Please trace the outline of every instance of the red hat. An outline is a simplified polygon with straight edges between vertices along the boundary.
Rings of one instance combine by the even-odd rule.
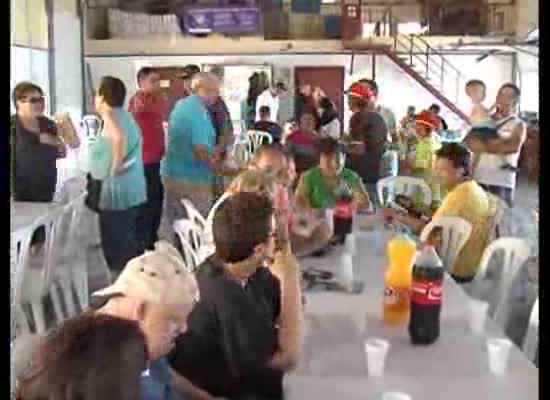
[[[420,124],[432,129],[438,129],[440,125],[440,122],[438,118],[432,112],[428,111],[423,111],[418,114],[417,114],[415,119],[417,124]]]
[[[346,92],[349,96],[357,97],[358,98],[364,100],[368,100],[375,96],[374,95],[373,91],[368,88],[362,84],[357,82],[355,84],[354,82]]]

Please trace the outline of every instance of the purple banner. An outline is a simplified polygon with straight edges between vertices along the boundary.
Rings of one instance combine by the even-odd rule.
[[[256,7],[184,7],[178,14],[182,30],[187,33],[194,34],[205,34],[214,32],[232,34],[251,34],[260,32],[260,10]]]

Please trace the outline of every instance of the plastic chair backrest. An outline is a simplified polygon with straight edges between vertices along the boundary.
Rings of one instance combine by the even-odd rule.
[[[537,350],[539,341],[539,303],[538,296],[532,308],[532,309],[523,345],[523,350],[528,359],[534,362],[536,357]]]
[[[197,264],[193,267],[195,267],[201,262],[199,255],[204,243],[204,231],[199,226],[189,219],[184,218],[174,221],[173,227],[180,240],[181,243],[187,243],[182,245],[186,262],[192,261]],[[192,250],[192,252],[185,253],[188,250]],[[191,265],[189,268],[193,268]]]
[[[439,217],[431,220],[431,221],[423,230],[420,237],[421,241],[425,242],[434,228],[438,227],[442,228],[442,238],[440,248],[438,249],[438,253],[447,271],[452,271],[457,257],[465,244],[471,235],[472,227],[468,221],[458,217]]]
[[[12,304],[18,304],[23,278],[28,264],[30,253],[30,246],[32,235],[34,230],[34,226],[29,226],[10,233],[11,244],[10,248],[11,268],[10,272],[12,284],[11,286],[12,294]]]
[[[432,200],[432,193],[430,188],[426,182],[423,179],[419,178],[404,176],[391,176],[379,180],[377,184],[377,190],[379,203],[383,205],[394,198],[396,194],[401,194],[409,196],[414,196],[417,190],[421,190],[423,197],[423,201],[425,205],[431,206]],[[386,193],[386,199],[384,193]]]
[[[502,237],[492,242],[485,250],[480,261],[480,265],[473,284],[473,291],[474,295],[479,296],[483,282],[487,275],[490,260],[494,257],[497,252],[503,252],[503,261],[500,273],[500,281],[498,287],[498,292],[496,298],[496,307],[494,317],[495,320],[504,326],[508,319],[508,303],[510,291],[513,283],[521,268],[530,256],[531,250],[529,244],[523,239],[511,237]]]
[[[247,132],[248,140],[248,145],[249,153],[252,154],[260,147],[263,145],[266,139],[269,145],[273,143],[273,139],[270,133],[262,131],[254,130],[250,130]]]
[[[201,214],[193,204],[191,200],[184,198],[180,200],[185,209],[187,214],[187,218],[194,223],[200,228],[204,230],[206,226],[206,221],[202,214]]]

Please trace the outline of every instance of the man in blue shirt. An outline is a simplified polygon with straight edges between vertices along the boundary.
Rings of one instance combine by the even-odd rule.
[[[214,155],[214,150],[216,143],[216,133],[208,107],[217,96],[218,90],[218,80],[209,73],[198,73],[193,77],[192,86],[193,95],[177,102],[169,118],[168,143],[165,156],[162,162],[161,169],[166,196],[166,203],[164,213],[163,235],[165,239],[173,240],[172,224],[175,219],[186,217],[180,202],[182,198],[188,198],[205,217],[211,207],[212,199],[213,170],[217,159]]]

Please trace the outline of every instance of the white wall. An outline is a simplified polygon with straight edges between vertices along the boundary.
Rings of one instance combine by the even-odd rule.
[[[124,81],[130,93],[136,89],[135,75],[142,62],[157,66],[168,66],[194,64],[273,64],[275,77],[279,74],[290,72],[289,87],[293,86],[293,68],[299,66],[344,66],[346,75],[345,80],[346,87],[358,79],[372,76],[372,55],[355,55],[353,74],[350,76],[351,56],[343,54],[328,54],[324,55],[314,54],[301,55],[297,54],[278,54],[266,56],[236,55],[226,56],[175,56],[87,57],[86,62],[90,64],[91,74],[95,86],[103,75],[115,75]],[[424,108],[437,101],[434,97],[388,58],[384,56],[376,55],[376,79],[380,89],[380,102],[392,109],[398,118],[402,118],[408,105],[415,105],[419,108]],[[494,99],[499,85],[512,80],[512,58],[508,56],[490,57],[480,63],[475,62],[476,55],[451,55],[447,59],[463,73],[466,80],[475,78],[484,80],[488,87],[488,99]],[[469,105],[462,90],[458,106],[468,111]],[[449,112],[443,108],[443,113],[449,120],[453,119]]]
[[[534,57],[526,54],[518,53],[519,85],[522,93],[520,106],[522,111],[530,111],[539,112],[539,61],[538,57]],[[534,51],[531,48],[530,51]]]

